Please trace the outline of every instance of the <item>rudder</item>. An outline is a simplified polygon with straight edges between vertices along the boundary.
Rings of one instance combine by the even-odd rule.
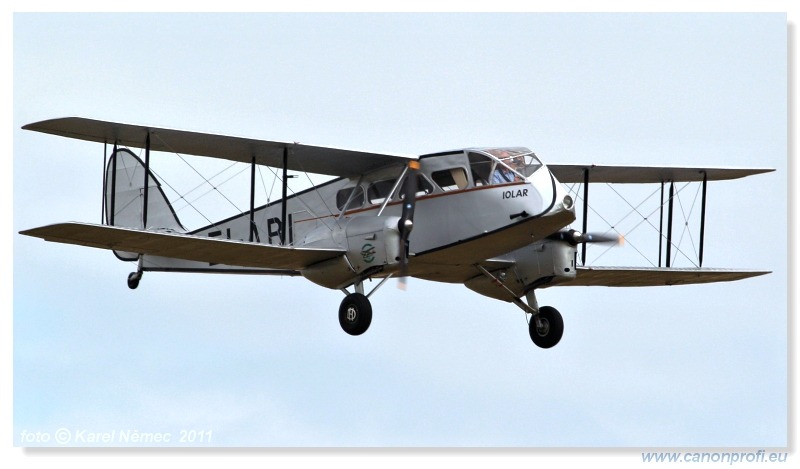
[[[104,210],[105,217],[104,224],[114,226],[153,230],[165,229],[186,232],[185,228],[180,222],[173,208],[163,191],[160,183],[151,171],[148,180],[147,226],[144,226],[144,204],[145,166],[143,161],[126,148],[115,150],[108,163],[105,171]],[[134,253],[114,252],[122,260],[134,260],[138,257]]]

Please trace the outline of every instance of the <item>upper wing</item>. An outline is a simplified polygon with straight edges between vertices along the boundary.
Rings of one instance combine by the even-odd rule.
[[[42,121],[25,125],[23,129],[83,140],[141,148],[145,148],[146,138],[149,132],[151,150],[218,158],[247,163],[252,163],[254,156],[256,164],[282,168],[284,148],[288,148],[288,169],[298,171],[345,177],[364,173],[387,166],[407,164],[409,158],[404,156],[348,150],[291,143],[269,141],[119,123],[74,117],[67,117]]]
[[[236,266],[299,270],[316,263],[343,255],[344,251],[336,249],[301,248],[274,246],[265,244],[164,232],[156,232],[101,225],[70,222],[44,226],[20,232],[24,235],[38,237],[44,240],[99,248],[195,261]]]
[[[578,286],[638,287],[695,284],[734,281],[771,273],[768,271],[740,270],[698,268],[647,268],[625,267],[578,267],[575,279],[553,285]]]
[[[577,183],[584,182],[585,172],[588,168],[590,183],[656,183],[672,181],[677,182],[702,182],[705,178],[709,181],[734,179],[774,171],[774,169],[766,168],[714,168],[692,167],[661,167],[639,166],[619,166],[584,164],[547,164],[548,169],[553,173],[558,181],[562,183]]]

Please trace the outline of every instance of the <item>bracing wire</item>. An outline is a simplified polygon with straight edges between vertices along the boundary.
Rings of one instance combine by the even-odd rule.
[[[238,206],[237,206],[220,192],[218,188],[248,169],[247,167],[243,167],[243,168],[217,185],[217,186],[213,187],[202,194],[195,198],[192,202],[196,202],[208,194],[215,190],[221,194],[224,198],[230,202],[237,211],[241,212]]]
[[[309,182],[314,189],[314,191],[319,197],[323,205],[331,215],[334,213],[330,207],[327,202],[318,189],[318,186],[314,184],[310,177],[308,172],[304,168],[301,161],[298,161],[302,170],[306,176]],[[333,219],[337,226],[341,227],[338,220],[335,216]],[[330,231],[333,231],[333,229],[325,223],[323,222]]]
[[[208,191],[215,191],[218,193],[230,204],[238,211],[241,211],[238,206],[229,199],[225,194],[221,192],[217,186],[215,186],[188,162],[183,157],[181,154],[175,153],[180,159],[205,181],[205,182],[213,188]]]
[[[175,189],[165,178],[163,178],[150,167],[150,172],[164,184],[172,190],[176,195],[180,196],[180,192]],[[184,199],[187,205],[192,208],[195,212],[206,220],[210,224],[214,223],[210,219],[203,214],[200,210],[187,200]],[[182,207],[185,208],[186,206]]]
[[[168,148],[182,161],[204,181],[204,182],[213,188],[207,192],[216,191],[220,195],[239,212],[241,212],[238,206],[234,203],[223,193],[219,190],[219,186],[225,183],[242,172],[242,171],[224,181],[220,184],[216,186],[193,166],[179,153],[172,149],[170,145],[159,137],[158,133],[151,134]],[[183,195],[172,186],[159,176],[157,177],[162,181],[174,192],[191,207],[210,224],[215,224],[211,220],[189,201],[184,197],[189,194],[187,193]],[[211,177],[211,179],[215,178],[220,173],[225,172],[228,168],[232,167],[237,163],[233,163],[215,175]],[[204,194],[194,200],[195,201],[204,196]],[[156,174],[151,167],[151,171],[154,175]]]
[[[613,224],[600,214],[592,205],[588,205],[590,211],[608,226],[606,233],[613,230],[615,233],[626,236],[616,228],[621,223],[635,212],[643,219],[626,232],[629,235],[646,222],[653,230],[658,231],[658,229],[650,220],[652,216],[668,203],[668,200],[661,202],[657,207],[647,214],[642,214],[639,210],[640,207],[657,193],[660,189],[655,190],[644,198],[640,203],[634,206],[623,196],[609,184],[606,184],[632,209],[621,217],[617,223]],[[699,188],[696,194],[688,215],[684,212],[679,195],[684,189],[690,185],[690,181],[678,188],[673,197],[678,199],[684,219],[684,232],[688,231],[688,221],[696,204],[697,197],[699,193]],[[675,250],[675,256],[681,255],[696,267],[696,262],[680,248],[680,239],[677,244],[673,240],[672,245]],[[625,244],[633,249],[643,257],[651,266],[656,266],[648,257],[628,239],[626,237]],[[570,193],[576,194],[576,201],[582,201],[583,199],[579,191],[575,190],[575,184],[569,188]],[[592,257],[596,261],[613,248],[613,246],[609,246],[598,255]],[[692,242],[692,246],[696,255],[696,249],[690,232],[689,237]],[[661,238],[666,240],[666,236],[662,233]]]
[[[297,197],[297,201],[303,205],[308,212],[312,217],[320,219],[325,226],[332,231],[334,230],[325,222],[325,218],[320,217],[304,202],[302,197]],[[272,172],[276,179],[283,181],[277,173],[273,168],[268,166],[267,168]],[[287,186],[287,190],[290,192],[293,197],[297,195],[294,190]]]
[[[686,214],[684,209],[683,204],[680,198],[678,200],[680,210],[682,215],[684,219],[684,227],[682,231],[678,243],[679,247],[685,234],[688,234],[689,240],[696,257],[698,255],[696,246],[690,230],[689,229],[689,219],[693,212],[700,190],[700,185],[698,188],[695,194],[694,198],[690,207],[688,215]]]
[[[204,181],[194,187],[183,194],[179,194],[179,200],[189,203],[187,197],[195,191],[207,184]],[[209,181],[213,180],[229,169],[235,166],[238,163],[234,162],[210,177]],[[195,201],[198,200],[202,195],[193,200]],[[179,211],[185,207],[182,207],[176,210]],[[220,184],[219,185],[223,184],[224,182]]]

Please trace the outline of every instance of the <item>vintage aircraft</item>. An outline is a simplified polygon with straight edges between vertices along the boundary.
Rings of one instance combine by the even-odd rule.
[[[769,273],[763,271],[702,268],[706,181],[733,179],[766,172],[773,169],[649,167],[545,164],[526,148],[475,148],[422,155],[417,158],[209,134],[78,118],[60,118],[25,125],[25,129],[114,146],[105,168],[103,225],[71,222],[49,225],[20,232],[47,240],[113,250],[118,259],[138,262],[137,270],[128,276],[128,287],[136,289],[144,272],[191,272],[298,276],[346,294],[338,310],[341,327],[350,335],[364,334],[373,319],[369,296],[393,276],[463,284],[482,295],[513,303],[530,315],[529,334],[536,346],[549,349],[561,340],[564,320],[555,308],[536,304],[536,289],[554,286],[650,286],[732,281]],[[618,236],[586,233],[589,183],[615,183],[661,183],[662,206],[669,205],[667,234],[659,224],[659,243],[666,239],[666,266],[639,268],[578,266],[578,245],[585,263],[587,242],[618,242]],[[250,208],[237,215],[188,232],[182,225],[150,167],[151,150],[231,160],[251,165]],[[695,268],[671,268],[673,184],[682,181],[698,181],[703,187],[699,265]],[[257,208],[254,203],[256,165],[281,169],[282,199]],[[335,176],[334,180],[288,196],[288,170]],[[574,199],[561,183],[583,184],[583,231],[566,228],[576,220]],[[374,278],[382,280],[366,295],[364,281]],[[664,184],[669,182],[671,195],[663,202]],[[128,148],[144,149],[143,160]]]

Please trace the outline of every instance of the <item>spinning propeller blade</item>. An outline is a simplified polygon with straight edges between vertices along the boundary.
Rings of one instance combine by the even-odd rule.
[[[548,239],[565,241],[574,246],[581,244],[615,244],[624,245],[624,237],[618,234],[602,233],[582,233],[575,230],[570,230],[568,231],[561,231],[549,236]]]
[[[615,244],[624,245],[624,237],[620,235],[607,233],[583,233],[580,237],[579,243],[609,244]]]

